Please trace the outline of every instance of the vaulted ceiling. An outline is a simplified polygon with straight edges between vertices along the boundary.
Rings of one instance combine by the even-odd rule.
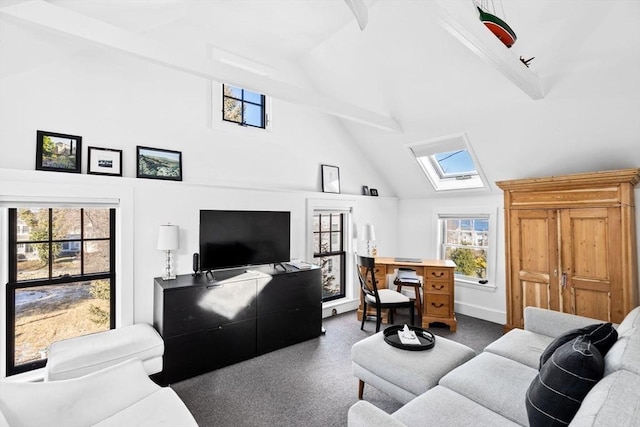
[[[491,185],[497,180],[640,166],[640,2],[620,0],[503,0],[500,12],[518,35],[516,44],[508,50],[479,23],[472,0],[367,0],[368,24],[362,32],[344,0],[57,0],[45,1],[0,0],[1,11],[0,32],[0,78],[23,71],[43,61],[52,61],[85,49],[116,49],[195,74],[224,78],[236,75],[238,84],[333,114],[398,197],[432,197],[433,191],[406,149],[407,144],[465,133]],[[157,54],[153,42],[176,54]],[[527,69],[518,59],[535,57]],[[104,32],[97,31],[98,23],[108,24]],[[304,78],[291,78],[293,69]],[[30,60],[19,52],[30,51]],[[30,3],[36,8],[20,10]],[[214,62],[200,63],[193,58]]]

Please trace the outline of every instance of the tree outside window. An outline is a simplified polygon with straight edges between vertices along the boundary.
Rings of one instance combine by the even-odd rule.
[[[441,242],[443,258],[452,261],[456,264],[455,274],[459,276],[463,276],[467,279],[476,281],[481,280],[486,280],[487,276],[487,256],[489,241],[489,219],[486,217],[479,217],[453,218],[440,218],[443,229]]]
[[[44,366],[49,345],[55,341],[109,329],[115,327],[115,305],[114,300],[115,278],[115,209],[98,208],[20,208],[9,210],[9,282],[7,286],[7,372],[10,375]]]

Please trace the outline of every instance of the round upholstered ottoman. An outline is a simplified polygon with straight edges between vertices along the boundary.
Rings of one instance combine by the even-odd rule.
[[[412,351],[393,347],[385,342],[383,332],[379,332],[354,344],[351,350],[353,373],[359,380],[359,396],[361,400],[365,382],[389,395],[404,404],[435,386],[442,377],[453,369],[474,357],[475,353],[471,348],[442,337],[436,336],[436,342],[434,347],[428,350],[420,351]]]

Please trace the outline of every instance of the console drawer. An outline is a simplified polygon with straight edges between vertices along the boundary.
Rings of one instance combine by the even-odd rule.
[[[425,315],[432,317],[450,317],[450,295],[442,294],[426,294],[425,301]]]
[[[424,291],[427,293],[450,294],[451,294],[451,282],[427,281],[424,287]]]
[[[449,268],[427,268],[426,274],[425,281],[445,281],[450,282],[452,279],[453,269]]]

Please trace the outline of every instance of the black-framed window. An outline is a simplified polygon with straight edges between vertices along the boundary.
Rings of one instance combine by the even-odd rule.
[[[261,128],[266,128],[267,117],[266,114],[266,97],[262,94],[232,86],[223,84],[223,104],[222,115],[224,121],[233,122],[240,125]]]
[[[442,229],[441,234],[441,259],[454,261],[456,265],[455,274],[457,279],[475,282],[486,283],[488,266],[487,257],[489,247],[490,221],[487,215],[463,216],[456,216],[446,215],[439,218]]]
[[[7,285],[7,376],[46,366],[48,348],[51,342],[115,328],[115,208],[9,208],[9,281]]]
[[[338,212],[315,212],[313,220],[313,245],[314,259],[315,263],[321,267],[322,271],[323,294],[322,301],[324,302],[345,297],[345,267],[346,253],[344,249],[344,238],[345,214]]]

